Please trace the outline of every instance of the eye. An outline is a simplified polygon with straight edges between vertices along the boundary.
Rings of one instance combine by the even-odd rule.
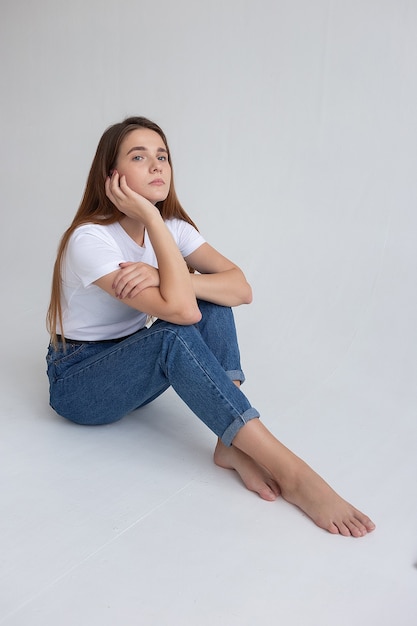
[[[144,159],[145,158],[141,155],[135,155],[132,160],[135,161],[140,161]]]
[[[167,161],[167,157],[165,156],[160,156],[159,155],[158,160],[163,161]]]

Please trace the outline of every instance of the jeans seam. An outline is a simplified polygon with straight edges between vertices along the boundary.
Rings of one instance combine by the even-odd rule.
[[[144,358],[153,351],[155,373],[160,380],[166,380],[167,386],[172,385],[179,396],[203,422],[229,446],[233,437],[249,419],[259,416],[246,397],[231,381],[243,382],[245,377],[240,367],[240,359],[234,345],[229,353],[227,338],[230,336],[219,329],[216,340],[211,344],[209,335],[204,335],[197,325],[181,326],[160,321],[161,323],[142,331],[140,336],[136,333],[113,346],[97,346],[96,350],[89,351],[79,360],[72,364],[68,363],[57,376],[56,369],[51,377],[54,384],[67,389],[67,399],[63,396],[62,410],[71,413],[70,403],[67,410],[64,402],[71,402],[71,396],[78,387],[82,388],[84,381],[94,381],[100,373],[112,370],[114,364],[118,364],[118,372],[123,372],[123,361],[130,362],[133,368],[137,354],[137,368],[141,367],[141,351]],[[135,378],[130,377],[126,390],[131,389],[132,395],[126,393],[126,403],[122,406],[127,406],[129,396],[134,398],[135,388]],[[82,404],[77,404],[74,415],[79,411],[83,412]],[[151,390],[157,379],[148,378]],[[152,375],[148,360],[147,365],[147,377]],[[61,364],[60,358],[54,363],[52,358],[52,366]],[[145,397],[146,393],[139,392],[137,397]],[[213,324],[210,331],[216,333]],[[93,412],[96,405],[91,405]],[[69,357],[65,354],[64,361]],[[137,374],[142,379],[138,369]]]
[[[243,414],[239,411],[221,391],[204,366],[200,363],[195,355],[183,339],[174,330],[167,328],[166,330],[173,333],[177,338],[183,345],[193,360],[200,368],[211,382],[218,395],[226,402],[235,413],[238,418],[242,419],[243,423],[245,423],[242,417]],[[245,413],[247,409],[246,408]]]

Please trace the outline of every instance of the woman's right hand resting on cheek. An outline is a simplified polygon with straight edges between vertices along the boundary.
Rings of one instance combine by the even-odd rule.
[[[138,289],[137,275],[132,284],[136,287],[137,294],[126,299],[131,290],[128,285],[127,292],[123,277],[131,271],[124,268],[101,277],[94,283],[112,296],[120,298],[120,287],[122,286],[123,300],[132,307],[150,315],[181,325],[189,325],[197,323],[201,317],[187,265],[171,233],[166,226],[160,213],[154,204],[130,188],[125,177],[114,171],[111,177],[106,179],[105,185],[106,195],[121,212],[132,220],[142,223],[146,229],[158,262],[158,274],[146,268],[148,288]],[[137,264],[134,273],[139,269]],[[113,286],[116,280],[116,290]]]
[[[107,177],[105,184],[106,195],[117,208],[124,214],[130,218],[138,220],[142,222],[146,225],[148,221],[155,217],[162,219],[159,211],[149,200],[137,193],[128,186],[125,175],[121,176],[115,169],[110,177]]]

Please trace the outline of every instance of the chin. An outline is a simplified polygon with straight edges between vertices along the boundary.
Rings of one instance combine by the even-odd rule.
[[[155,205],[156,204],[165,200],[166,200],[168,194],[164,194],[166,193],[163,194],[153,195],[153,197],[148,198],[151,203]]]

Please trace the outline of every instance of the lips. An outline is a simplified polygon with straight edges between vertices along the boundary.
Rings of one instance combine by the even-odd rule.
[[[160,186],[165,184],[163,179],[155,179],[149,183],[150,185],[155,186]]]

